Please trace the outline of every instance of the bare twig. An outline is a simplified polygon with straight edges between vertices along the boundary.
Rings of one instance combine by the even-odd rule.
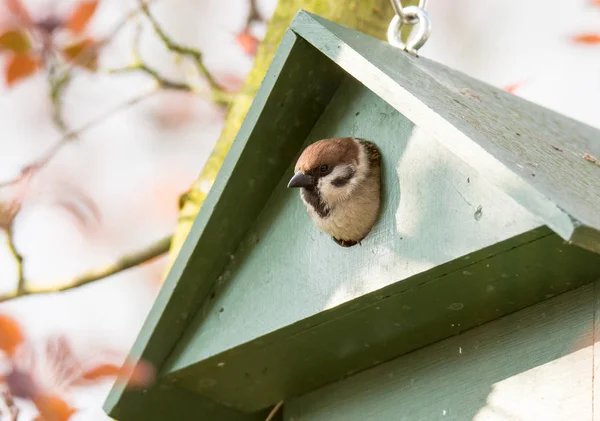
[[[122,68],[110,69],[109,72],[114,74],[140,71],[147,74],[153,78],[161,88],[175,90],[186,91],[190,92],[193,91],[193,88],[187,84],[182,82],[179,82],[167,79],[159,74],[158,71],[152,68],[144,63],[138,63],[136,64],[130,65]]]
[[[15,403],[10,390],[6,383],[0,383],[0,420],[13,421],[17,421],[19,413],[19,410]]]
[[[69,130],[63,115],[63,109],[62,96],[71,79],[70,73],[63,73],[60,75],[55,74],[54,70],[50,69],[48,73],[48,82],[50,89],[50,99],[52,107],[52,119],[55,124],[63,133]]]
[[[107,120],[120,112],[125,110],[147,99],[158,92],[156,89],[152,89],[131,98],[128,100],[107,111],[99,116],[89,121],[75,130],[67,133],[56,143],[58,144],[63,143],[74,138],[78,135],[86,131]]]
[[[85,46],[76,56],[72,58],[70,63],[61,70],[57,63],[51,63],[48,74],[48,78],[50,89],[50,99],[53,107],[52,114],[53,121],[63,132],[67,132],[68,128],[62,114],[62,95],[71,79],[75,66],[79,63],[86,63],[94,58],[99,49],[109,44],[124,27],[135,17],[140,13],[141,8],[137,7],[126,14],[124,18],[116,24],[112,30],[105,36],[98,41]],[[155,0],[148,0],[151,2]]]
[[[168,50],[170,51],[192,59],[199,74],[203,76],[208,83],[212,100],[217,103],[223,105],[229,105],[233,98],[233,95],[222,88],[208,69],[202,59],[202,54],[199,50],[179,44],[171,39],[162,28],[150,11],[148,2],[144,0],[138,0],[140,5],[140,9],[143,14],[149,21],[153,29]],[[186,84],[175,82],[170,82],[160,77],[157,72],[151,69],[146,64],[135,64],[131,69],[141,70],[154,77],[161,86],[181,90],[187,90],[198,94],[197,90]],[[140,58],[137,59],[141,62]]]
[[[29,180],[23,179],[23,183],[20,190],[14,197],[9,198],[6,203],[0,203],[0,229],[6,231],[11,230],[12,225],[15,218],[21,208],[23,200],[25,196],[26,185]]]
[[[271,411],[265,420],[266,421],[271,421],[273,420],[275,416],[283,405],[284,401],[283,400],[279,402],[275,405],[275,406]]]
[[[107,120],[116,114],[148,98],[152,95],[159,91],[152,89],[130,99],[109,110],[103,114],[89,121],[78,128],[67,132],[61,137],[40,157],[23,168],[18,176],[10,180],[0,183],[0,188],[11,186],[16,184],[28,176],[36,173],[48,164],[61,149],[72,140],[86,131]]]
[[[39,33],[33,30],[32,34],[43,47],[41,51],[46,70],[48,84],[50,92],[50,101],[52,108],[52,120],[61,132],[66,132],[68,129],[63,113],[62,95],[71,79],[71,72],[61,71],[61,64],[62,60],[58,53],[54,50],[51,36],[45,33]]]
[[[143,0],[139,0],[142,13],[145,15],[150,22],[155,32],[169,50],[191,58],[193,59],[200,73],[205,77],[207,81],[213,89],[221,89],[212,75],[205,66],[202,61],[202,53],[198,50],[177,43],[168,36],[166,34],[156,19],[150,12],[148,4]]]
[[[17,266],[17,279],[18,279],[16,291],[17,295],[21,295],[25,290],[25,285],[26,281],[24,276],[23,263],[23,259],[22,255],[18,252],[14,243],[13,231],[11,226],[6,232],[6,238],[8,249],[15,261]]]
[[[249,11],[248,16],[246,22],[246,28],[249,28],[252,23],[263,20],[258,9],[257,0],[248,0],[249,2]]]
[[[169,250],[172,239],[171,235],[160,240],[146,248],[135,253],[122,257],[116,262],[106,267],[96,271],[92,271],[74,279],[59,287],[41,288],[35,288],[29,289],[25,286],[20,293],[18,290],[13,293],[0,296],[0,302],[6,301],[23,296],[54,293],[70,290],[81,287],[135,267],[166,254]]]
[[[96,43],[86,46],[75,58],[70,65],[65,71],[68,74],[72,73],[76,61],[83,62],[87,62],[87,60],[91,59],[98,49],[108,45],[125,26],[141,12],[142,8],[141,7],[137,7],[127,13],[122,20],[117,23],[111,31]],[[154,2],[156,0],[148,0],[149,4]]]

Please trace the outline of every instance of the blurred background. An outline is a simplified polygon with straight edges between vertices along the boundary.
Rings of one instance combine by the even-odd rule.
[[[167,250],[180,218],[180,199],[196,181],[223,128],[229,103],[243,86],[278,0],[155,0],[148,10],[135,0],[0,0],[0,350],[0,415],[19,407],[19,420],[33,420],[46,410],[57,416],[45,420],[107,420],[100,408],[159,290],[169,260]],[[428,0],[434,31],[420,54],[600,129],[600,0],[506,2],[502,0]],[[30,389],[52,390],[51,396],[61,399],[27,400]],[[151,374],[151,368],[137,368],[141,382]]]

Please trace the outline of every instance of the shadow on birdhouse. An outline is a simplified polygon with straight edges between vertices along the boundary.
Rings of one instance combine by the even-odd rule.
[[[116,384],[104,408],[116,420],[262,420],[273,404],[307,392],[599,278],[600,267],[600,168],[583,156],[600,157],[599,131],[423,58],[417,58],[396,49],[386,43],[302,11],[287,32],[215,182],[131,352],[131,358],[147,360],[160,370],[157,383],[149,389],[133,391]],[[295,166],[303,150],[319,140],[335,138],[363,139],[375,143],[383,158],[380,174],[382,199],[376,222],[355,247],[338,247],[330,231],[319,228],[294,189],[285,188],[297,171],[330,171],[335,162],[315,160],[305,169]],[[330,181],[350,176],[346,160],[343,167]],[[295,183],[307,186],[316,179],[297,178]]]

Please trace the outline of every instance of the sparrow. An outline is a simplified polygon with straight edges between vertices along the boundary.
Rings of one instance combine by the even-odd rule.
[[[337,244],[344,247],[350,247],[360,243],[369,233],[377,220],[380,208],[380,195],[381,177],[380,173],[381,155],[379,148],[373,143],[365,140],[351,137],[323,139],[308,146],[299,157],[294,169],[295,173],[288,183],[287,188],[299,188],[301,198],[306,206],[309,215],[320,230],[330,235]]]

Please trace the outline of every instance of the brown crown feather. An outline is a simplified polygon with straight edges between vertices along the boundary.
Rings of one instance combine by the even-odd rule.
[[[301,171],[307,174],[321,165],[325,164],[334,166],[341,163],[349,163],[358,160],[359,152],[359,148],[353,137],[345,138],[333,138],[320,140],[310,145],[303,151],[296,164],[295,171]]]

